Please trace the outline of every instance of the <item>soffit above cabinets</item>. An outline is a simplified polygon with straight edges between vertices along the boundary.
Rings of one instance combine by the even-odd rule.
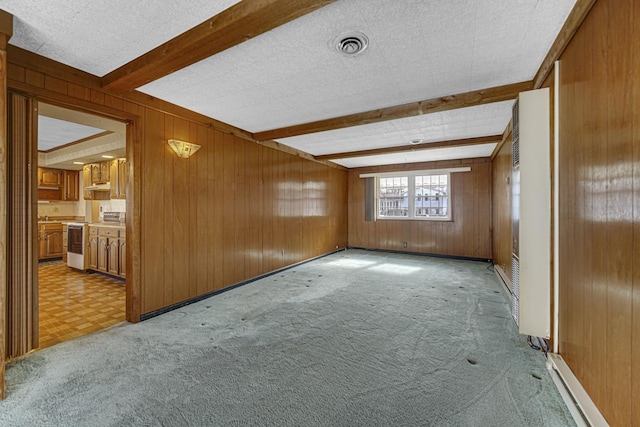
[[[441,99],[444,105],[456,94],[478,91],[479,97],[486,89],[532,80],[575,3],[575,0],[521,0],[508,2],[501,0],[405,0],[336,0],[319,9],[301,5],[298,17],[259,35],[252,34],[251,24],[244,27],[246,39],[207,58],[139,87],[139,91],[208,116],[252,133],[256,133],[380,109],[384,115],[390,107],[427,100]],[[101,77],[226,9],[249,4],[235,1],[176,0],[166,4],[148,1],[136,2],[89,0],[81,3],[65,0],[49,4],[34,0],[0,0],[0,8],[15,14],[14,35],[10,43]],[[503,103],[487,103],[480,108],[472,101],[453,113],[418,114],[414,120],[392,116],[378,127],[355,126],[347,132],[333,131],[276,139],[280,143],[314,154],[322,154],[399,146],[412,137],[440,141],[502,133],[510,120]],[[335,45],[340,38],[355,32],[366,34],[369,42],[367,49],[353,58],[336,52]],[[470,153],[483,154],[487,150],[442,148],[452,158]],[[379,156],[367,156],[371,162],[398,161],[390,153]],[[294,9],[286,0],[268,0],[255,7],[277,4]]]
[[[43,166],[63,169],[76,170],[82,169],[82,163],[89,163],[107,160],[104,156],[110,156],[114,158],[125,157],[126,151],[126,124],[102,117],[72,110],[40,102],[38,106],[38,136],[39,166]]]

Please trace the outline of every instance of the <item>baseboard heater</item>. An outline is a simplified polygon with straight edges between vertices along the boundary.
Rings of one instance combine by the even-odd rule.
[[[502,286],[504,291],[510,302],[512,298],[512,292],[511,290],[512,286],[511,282],[505,273],[499,265],[494,264],[494,272],[498,280]]]
[[[607,422],[580,383],[564,360],[561,355],[549,352],[548,357],[547,367],[556,386],[578,426],[589,426],[593,427],[610,426]]]

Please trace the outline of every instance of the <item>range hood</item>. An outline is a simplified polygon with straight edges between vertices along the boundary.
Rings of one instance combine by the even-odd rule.
[[[109,191],[110,189],[110,182],[108,182],[104,184],[96,184],[89,186],[85,187],[85,190],[102,191]]]

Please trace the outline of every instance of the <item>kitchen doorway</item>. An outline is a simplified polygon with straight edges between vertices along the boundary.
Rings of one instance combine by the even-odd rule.
[[[38,327],[38,350],[94,332],[124,321],[126,317],[126,201],[127,173],[126,144],[127,132],[126,123],[41,102],[38,104],[37,133],[38,161],[37,184],[37,258],[38,271],[36,283]],[[116,221],[108,221],[115,216]]]

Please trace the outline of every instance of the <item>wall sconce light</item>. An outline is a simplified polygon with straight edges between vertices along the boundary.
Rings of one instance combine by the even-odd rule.
[[[174,139],[169,139],[168,142],[169,145],[178,156],[182,158],[188,158],[201,148],[201,145],[194,144],[187,142]]]

